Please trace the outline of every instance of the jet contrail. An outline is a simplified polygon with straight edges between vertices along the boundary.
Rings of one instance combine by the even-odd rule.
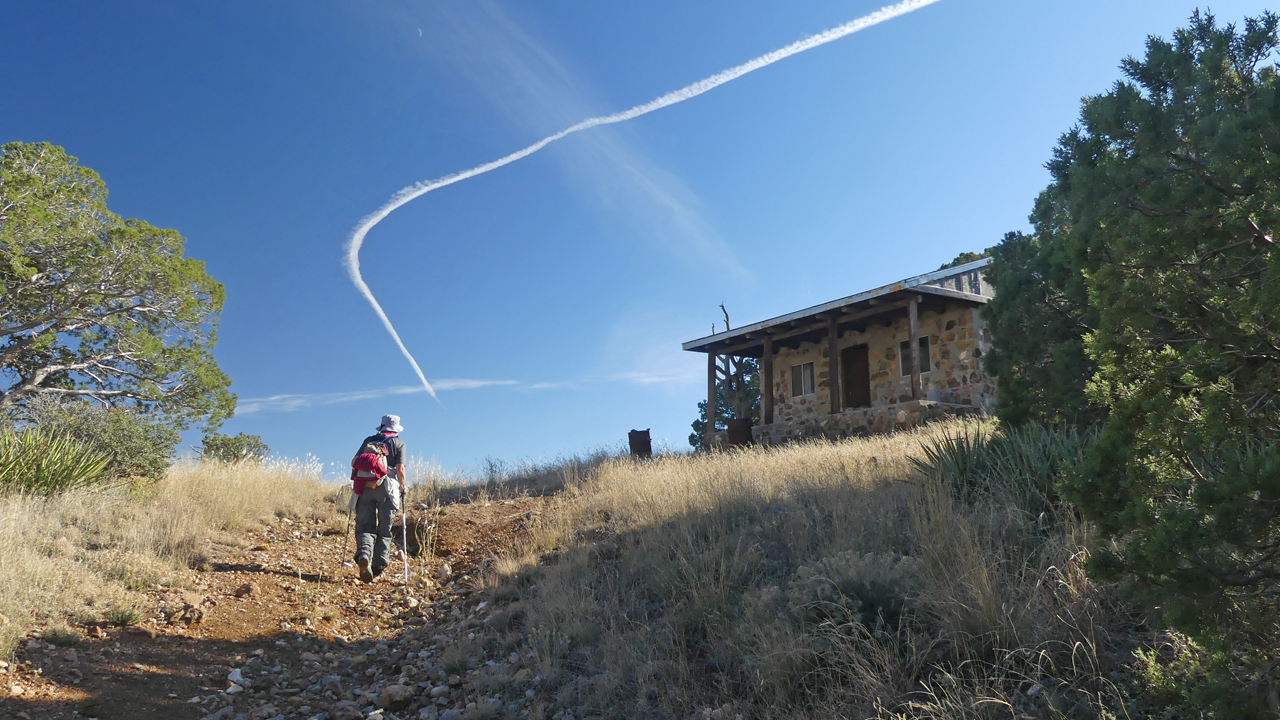
[[[352,281],[369,302],[430,395],[435,398],[436,394],[361,275],[359,253],[367,233],[396,209],[429,192],[491,171],[526,157],[571,134],[596,127],[623,122],[693,98],[753,71],[935,3],[941,0],[904,0],[852,21],[801,40],[622,112],[587,119],[518,151],[483,165],[436,179],[420,182],[400,190],[384,205],[361,220],[347,241],[345,264]]]

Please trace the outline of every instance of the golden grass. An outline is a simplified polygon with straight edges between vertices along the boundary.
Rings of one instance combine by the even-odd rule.
[[[299,463],[273,462],[262,464],[177,463],[159,484],[101,491],[77,491],[51,497],[13,495],[0,497],[0,640],[0,655],[9,655],[17,641],[36,624],[95,621],[130,610],[145,610],[146,599],[139,591],[153,586],[179,584],[182,568],[202,562],[208,544],[267,515],[327,518],[334,512],[335,492]]]
[[[532,545],[494,565],[499,586],[524,588],[499,594],[516,597],[541,674],[558,690],[557,704],[608,717],[1058,717],[1065,706],[1096,716],[1121,701],[1103,668],[1110,630],[1125,619],[1108,592],[1086,580],[1082,567],[1087,530],[1068,513],[1049,524],[996,497],[964,505],[914,473],[909,459],[920,454],[921,443],[959,429],[959,424],[938,424],[914,433],[711,454],[668,456],[645,462],[615,458],[569,479],[562,510],[546,522]]]

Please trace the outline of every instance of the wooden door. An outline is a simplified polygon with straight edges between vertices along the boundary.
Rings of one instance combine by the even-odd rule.
[[[841,386],[843,390],[843,405],[846,409],[851,408],[870,407],[871,401],[868,354],[868,348],[864,344],[843,349],[841,353]]]

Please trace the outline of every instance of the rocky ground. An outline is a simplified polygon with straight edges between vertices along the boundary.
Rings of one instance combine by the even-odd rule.
[[[573,719],[573,708],[560,707],[540,688],[541,678],[514,625],[508,603],[537,588],[479,591],[478,576],[490,560],[528,534],[554,500],[548,497],[467,502],[417,511],[424,553],[410,560],[410,582],[403,581],[403,564],[395,564],[372,585],[360,584],[349,562],[351,544],[322,521],[273,520],[265,527],[207,545],[208,562],[171,586],[147,590],[155,610],[138,624],[123,628],[101,624],[74,628],[72,632],[34,632],[12,661],[0,662],[0,717],[36,720],[46,718],[263,720],[281,718],[324,720],[531,718]]]

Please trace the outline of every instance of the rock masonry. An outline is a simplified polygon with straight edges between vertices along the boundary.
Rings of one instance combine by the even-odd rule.
[[[991,336],[975,308],[953,306],[943,312],[924,311],[919,320],[919,336],[929,338],[929,370],[921,374],[922,400],[911,400],[910,377],[902,375],[902,362],[899,356],[900,342],[910,338],[906,318],[897,319],[887,326],[869,325],[864,332],[844,332],[838,342],[838,350],[858,345],[867,345],[871,407],[845,409],[833,415],[830,411],[831,380],[828,370],[828,350],[825,342],[803,343],[797,350],[782,349],[776,357],[773,390],[775,401],[775,423],[753,428],[755,440],[769,444],[810,437],[838,438],[906,429],[928,421],[954,415],[975,415],[991,411],[997,394],[993,380],[983,371],[981,359],[990,348]],[[813,362],[816,385],[814,393],[793,396],[791,366]]]

